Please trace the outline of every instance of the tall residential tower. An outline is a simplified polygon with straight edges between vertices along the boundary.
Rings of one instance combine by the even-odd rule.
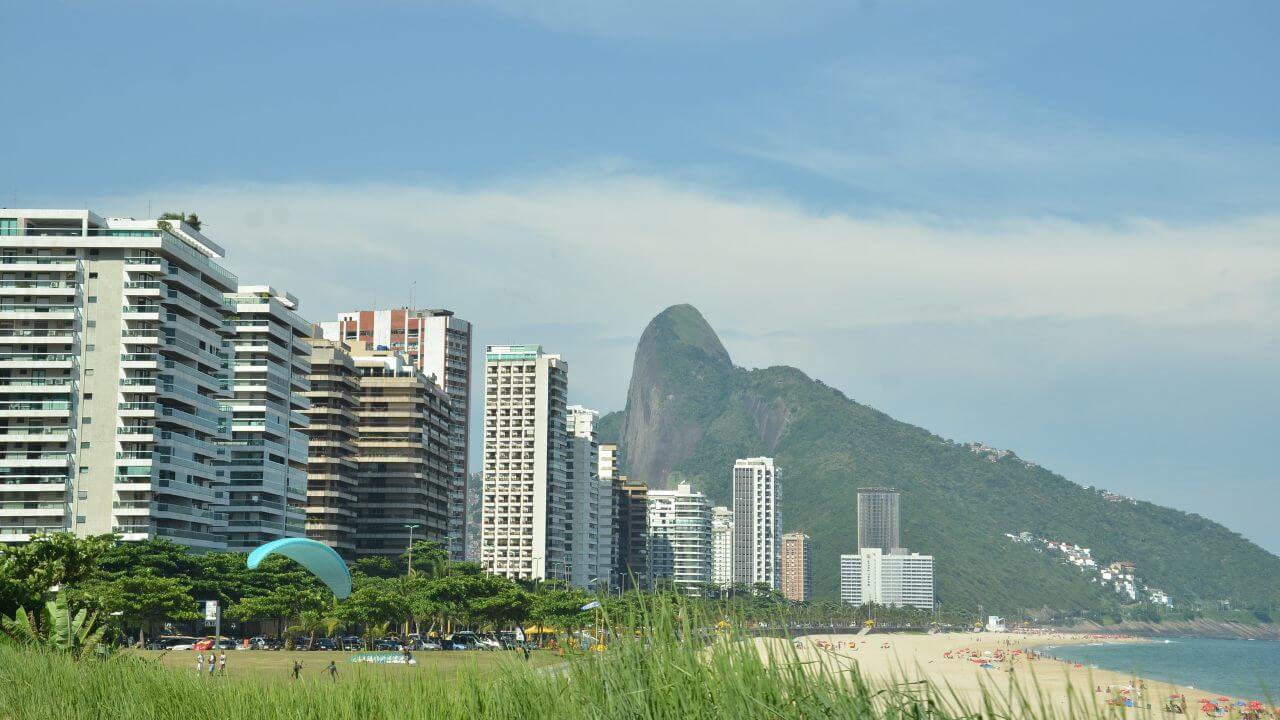
[[[225,480],[217,485],[226,494],[227,550],[248,553],[263,543],[284,537],[305,536],[308,446],[306,434],[310,364],[310,345],[306,342],[312,326],[297,315],[298,299],[269,286],[240,286],[236,292],[224,294],[232,313],[234,398],[230,401],[232,438],[222,443],[226,450],[227,469]]]
[[[857,499],[857,526],[859,550],[876,548],[888,554],[900,546],[899,523],[899,492],[892,488],[859,488]]]
[[[524,580],[567,576],[569,567],[565,547],[568,435],[566,431],[568,364],[557,355],[544,354],[540,345],[494,346],[487,347],[485,366],[484,456],[481,538],[481,562],[489,573]]]
[[[810,599],[811,585],[810,569],[811,555],[809,546],[810,540],[808,535],[796,531],[782,535],[781,568],[781,590],[784,597],[792,602],[806,602]]]
[[[779,562],[781,539],[778,499],[780,482],[780,469],[775,467],[772,457],[737,459],[732,472],[732,488],[734,523],[733,548],[733,570],[734,582],[750,585],[762,583],[776,589],[779,585]]]

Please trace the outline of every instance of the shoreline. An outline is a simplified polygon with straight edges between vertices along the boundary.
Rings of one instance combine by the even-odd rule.
[[[1174,695],[1182,696],[1186,714],[1202,715],[1201,698],[1223,705],[1255,698],[1240,698],[1208,688],[1176,684],[1056,658],[1051,650],[1055,647],[1098,643],[1119,644],[1156,642],[1150,638],[1096,633],[1050,632],[1046,633],[1014,632],[1002,633],[870,634],[864,636],[815,633],[796,637],[794,648],[801,662],[820,664],[831,670],[846,672],[855,668],[869,681],[905,686],[926,682],[940,694],[972,707],[980,707],[986,695],[1010,699],[1017,698],[1042,706],[1049,704],[1059,710],[1091,703],[1101,712],[1117,706],[1129,710],[1161,712]],[[1036,693],[1038,697],[1024,698],[1018,693]]]

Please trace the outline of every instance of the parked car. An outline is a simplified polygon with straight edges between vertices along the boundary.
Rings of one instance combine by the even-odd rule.
[[[474,633],[468,631],[464,631],[453,634],[447,638],[447,648],[453,650],[476,650],[484,648]]]
[[[388,638],[374,639],[373,646],[373,650],[380,651],[397,651],[401,649],[401,644],[398,639]]]
[[[193,645],[197,640],[197,638],[188,636],[164,636],[148,644],[149,648],[176,651],[191,650]]]
[[[340,638],[341,644],[345,650],[359,650],[363,649],[365,645],[364,640],[361,636],[355,635],[351,635]]]
[[[284,643],[282,639],[262,636],[251,638],[250,647],[260,650],[280,650],[284,648]]]
[[[335,651],[341,649],[339,643],[335,640],[331,638],[317,638],[312,649],[319,651]]]

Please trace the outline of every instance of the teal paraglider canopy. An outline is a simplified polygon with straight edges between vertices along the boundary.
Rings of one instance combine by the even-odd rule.
[[[284,538],[267,543],[257,548],[248,556],[247,565],[249,569],[256,569],[267,556],[275,554],[285,556],[299,563],[328,586],[338,599],[344,599],[350,595],[352,587],[352,579],[346,564],[340,556],[328,545],[306,538]]]

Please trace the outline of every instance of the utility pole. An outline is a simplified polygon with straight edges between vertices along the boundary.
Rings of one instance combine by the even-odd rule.
[[[418,524],[405,524],[404,527],[408,528],[409,532],[408,546],[407,550],[408,554],[408,568],[407,575],[412,577],[412,562],[413,558],[412,554],[414,530],[421,526]]]

